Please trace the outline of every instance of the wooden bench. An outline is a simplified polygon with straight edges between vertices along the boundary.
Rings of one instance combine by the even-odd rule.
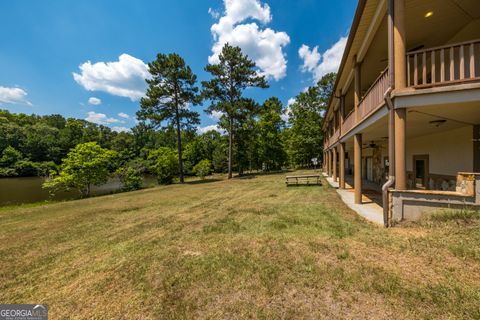
[[[287,186],[292,185],[305,185],[303,184],[310,185],[320,185],[320,175],[301,175],[297,176],[286,176],[286,184]]]

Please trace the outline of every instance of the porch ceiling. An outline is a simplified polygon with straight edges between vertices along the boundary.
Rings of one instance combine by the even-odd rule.
[[[407,139],[443,132],[471,125],[480,124],[480,102],[468,102],[462,103],[437,105],[408,108],[406,127],[406,135]],[[364,145],[372,143],[379,144],[383,144],[387,143],[388,135],[388,116],[385,116],[380,119],[361,132]],[[353,137],[346,142],[348,149],[353,148]],[[446,122],[438,122],[444,120]]]
[[[407,22],[406,26],[408,51],[415,49],[433,47],[449,43],[457,33],[473,20],[480,18],[480,6],[478,0],[429,0],[425,1],[411,0],[407,0],[406,5],[406,12]],[[433,12],[432,16],[427,18],[424,16],[428,12]]]

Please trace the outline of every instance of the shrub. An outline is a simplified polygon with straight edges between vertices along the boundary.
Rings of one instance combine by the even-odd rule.
[[[63,159],[61,166],[61,170],[58,175],[50,177],[43,185],[44,188],[50,188],[53,192],[58,189],[68,190],[71,188],[77,189],[81,194],[83,198],[90,195],[91,186],[106,183],[111,173],[111,165],[114,161],[116,156],[115,152],[101,147],[95,142],[88,143],[78,144],[75,148],[70,151],[65,159]]]
[[[10,146],[8,146],[3,150],[2,155],[0,158],[0,166],[5,167],[12,167],[14,166],[16,162],[20,161],[23,157],[21,153],[21,152]]]
[[[18,175],[21,176],[25,177],[30,176],[37,176],[39,173],[39,166],[38,164],[28,160],[20,160],[15,163],[14,168]]]
[[[125,191],[130,191],[137,190],[142,188],[143,178],[139,170],[136,169],[130,166],[126,166],[128,167],[122,167],[117,170],[117,174],[122,184],[122,190]]]
[[[195,174],[202,179],[203,179],[207,176],[210,175],[211,171],[212,165],[210,161],[205,159],[206,160],[202,160],[193,167],[193,173]]]
[[[156,150],[150,151],[148,158],[150,162],[150,171],[156,175],[157,179],[160,184],[171,184],[174,178],[178,173],[178,162],[177,153],[173,148],[163,147]]]

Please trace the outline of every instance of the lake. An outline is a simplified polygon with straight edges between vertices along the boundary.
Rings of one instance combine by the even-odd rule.
[[[0,206],[39,202],[39,201],[52,200],[66,200],[79,198],[80,194],[74,190],[67,192],[60,192],[52,197],[47,190],[41,188],[45,178],[41,177],[14,177],[12,178],[0,178]],[[116,191],[121,188],[121,184],[118,178],[112,178],[105,184],[92,187],[91,194],[96,195],[108,194]],[[144,177],[143,184],[144,187],[148,187],[153,185],[157,185],[157,180],[152,176],[148,175]]]

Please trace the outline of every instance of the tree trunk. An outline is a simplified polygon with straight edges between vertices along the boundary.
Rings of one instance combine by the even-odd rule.
[[[178,160],[179,162],[179,173],[180,183],[184,183],[184,175],[183,164],[182,151],[181,132],[180,123],[178,114],[178,110],[177,108],[176,116],[176,120],[177,138]]]
[[[228,158],[228,179],[231,179],[232,177],[232,156],[233,138],[233,120],[230,116],[229,121],[229,139]]]

